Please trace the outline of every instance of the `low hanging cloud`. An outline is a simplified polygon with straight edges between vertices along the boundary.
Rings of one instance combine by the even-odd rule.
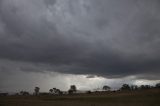
[[[0,5],[0,70],[19,70],[28,72],[35,71],[53,71],[63,73],[98,75],[108,77],[121,77],[133,75],[141,75],[145,78],[158,78],[160,67],[160,35],[160,16],[159,12],[160,8],[160,2],[157,0],[148,1],[144,0],[96,0],[1,0]]]

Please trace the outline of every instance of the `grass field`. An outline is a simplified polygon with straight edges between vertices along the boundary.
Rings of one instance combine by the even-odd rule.
[[[55,96],[16,96],[0,97],[0,106],[160,106],[160,90],[155,90],[156,89],[152,90],[139,91],[127,92],[107,92],[100,94],[79,94],[73,95]]]

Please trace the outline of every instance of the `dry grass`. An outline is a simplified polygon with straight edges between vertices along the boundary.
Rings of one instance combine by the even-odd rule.
[[[129,92],[108,92],[101,94],[87,94],[62,96],[41,96],[35,97],[37,96],[14,96],[4,97],[0,97],[0,106],[160,106],[160,90],[147,90],[147,91]]]

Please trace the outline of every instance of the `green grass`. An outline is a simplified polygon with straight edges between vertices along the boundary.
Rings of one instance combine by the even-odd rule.
[[[74,95],[56,96],[16,96],[0,97],[0,106],[160,106],[160,90],[145,90],[147,91],[143,91],[125,92],[108,92],[101,94],[84,94]]]

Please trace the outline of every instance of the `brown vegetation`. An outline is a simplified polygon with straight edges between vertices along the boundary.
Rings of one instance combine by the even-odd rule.
[[[0,97],[0,106],[160,106],[160,89],[155,89],[156,88],[152,89],[135,91],[118,91],[114,92],[110,91],[103,91],[103,93],[99,93],[83,94],[66,95],[58,96],[52,95],[40,96],[14,96]]]

